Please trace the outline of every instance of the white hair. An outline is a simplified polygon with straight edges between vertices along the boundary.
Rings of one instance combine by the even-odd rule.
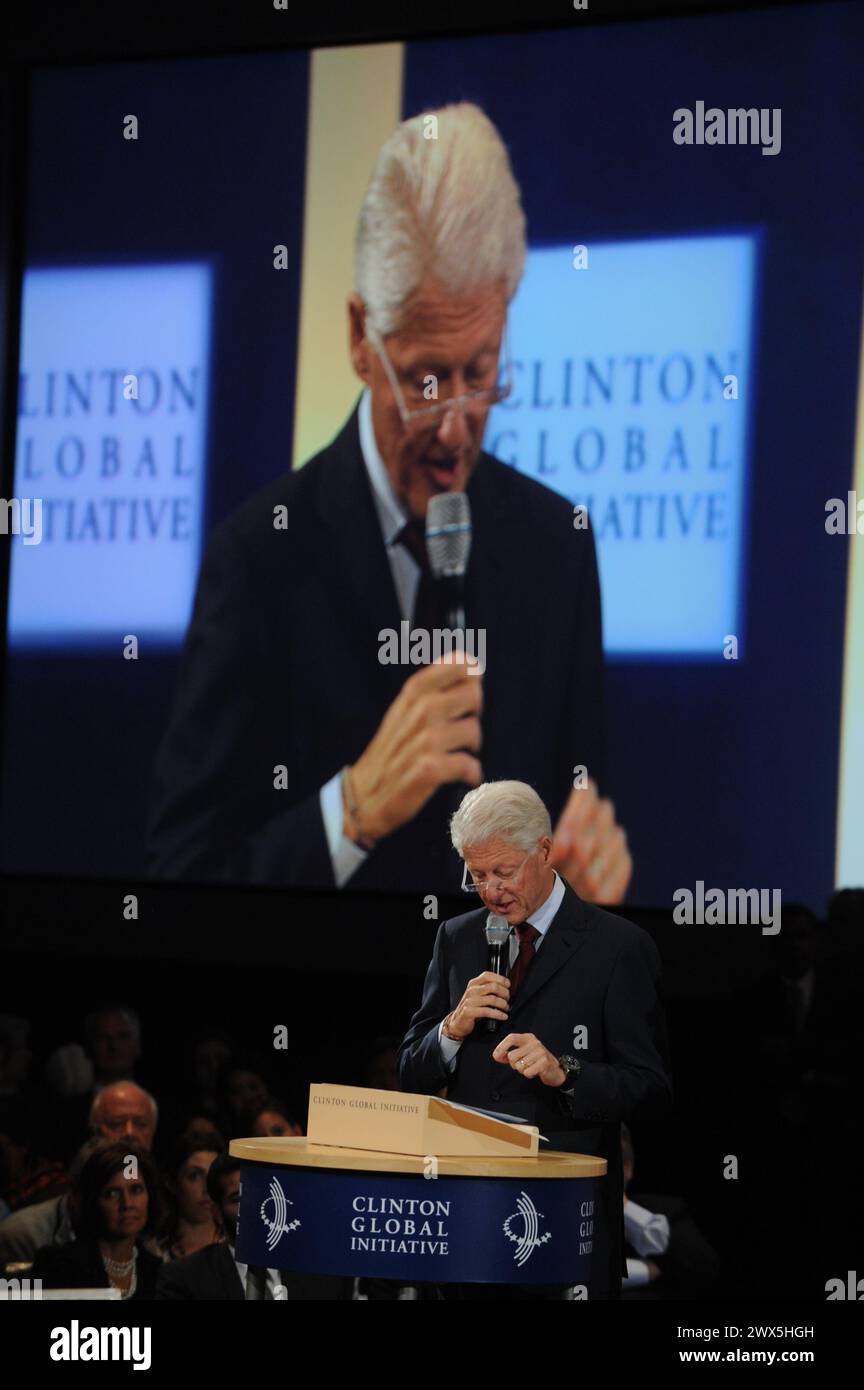
[[[127,1088],[136,1091],[145,1098],[151,1109],[154,1129],[158,1123],[158,1106],[154,1097],[142,1087],[132,1080],[122,1080],[105,1085],[94,1097],[89,1112],[89,1123],[91,1130],[96,1129],[100,1109],[107,1095],[119,1087]]]
[[[473,292],[493,282],[503,282],[509,304],[521,279],[525,257],[525,219],[507,151],[495,126],[478,106],[463,101],[404,120],[382,146],[359,215],[355,238],[354,288],[364,301],[372,325],[384,336],[399,329],[404,302],[427,279],[433,279],[449,294]]]
[[[551,820],[548,810],[535,790],[527,784],[516,780],[501,780],[481,784],[466,794],[450,821],[451,842],[461,857],[466,847],[477,847],[492,839],[499,838],[530,854],[542,838],[551,835]]]

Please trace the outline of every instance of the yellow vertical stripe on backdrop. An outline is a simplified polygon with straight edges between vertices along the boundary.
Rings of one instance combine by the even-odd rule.
[[[297,385],[295,407],[293,468],[297,468],[333,439],[344,422],[362,385],[349,364],[347,301],[353,287],[353,241],[358,213],[380,147],[401,120],[404,48],[400,43],[314,51],[311,56]]]
[[[864,536],[856,533],[848,538],[849,556],[840,754],[835,887],[860,887],[864,882]],[[864,331],[860,354],[853,488],[859,502],[864,501]],[[847,516],[847,526],[856,524],[856,519]],[[837,543],[844,544],[838,536]]]

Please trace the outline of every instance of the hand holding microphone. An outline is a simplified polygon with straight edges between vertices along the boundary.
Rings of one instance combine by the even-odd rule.
[[[509,1000],[510,982],[506,976],[492,971],[486,971],[469,981],[461,1001],[444,1022],[443,1029],[444,1035],[454,1041],[462,1041],[472,1032],[479,1020],[486,1020],[486,1026],[489,1031],[497,1030],[498,1022],[506,1022],[509,1016]]]
[[[482,665],[463,651],[456,650],[410,676],[388,710],[371,743],[348,772],[348,788],[343,787],[343,821],[347,837],[366,847],[413,819],[439,787],[456,782],[475,787],[484,777],[476,754],[481,747]],[[465,493],[445,493],[430,500],[426,520],[426,548],[440,616],[447,631],[465,629],[464,581],[472,539],[470,504]]]

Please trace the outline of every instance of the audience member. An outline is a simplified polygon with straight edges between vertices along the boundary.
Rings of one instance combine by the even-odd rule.
[[[0,1202],[5,1203],[6,1211],[0,1213],[0,1217],[59,1195],[69,1187],[69,1177],[66,1165],[44,1153],[40,1142],[41,1136],[35,1136],[24,1106],[19,1104],[17,1112],[7,1114],[0,1137]]]
[[[148,1151],[152,1148],[158,1116],[156,1103],[151,1095],[132,1083],[120,1082],[105,1087],[94,1099],[90,1108],[91,1139],[78,1150],[81,1157],[78,1167],[95,1147],[119,1140],[136,1144]],[[6,1217],[0,1224],[0,1264],[32,1260],[38,1247],[49,1244],[64,1245],[75,1238],[69,1214],[68,1193],[53,1198],[26,1206]],[[78,1169],[73,1164],[72,1175]]]
[[[77,1150],[86,1135],[86,1126],[92,1103],[103,1088],[120,1081],[141,1085],[140,1062],[142,1048],[140,1021],[135,1011],[123,1004],[109,1003],[96,1009],[85,1018],[83,1026],[84,1045],[78,1042],[64,1044],[49,1055],[44,1068],[44,1082],[52,1117],[52,1134],[57,1156],[66,1159]]]
[[[71,1209],[76,1239],[66,1245],[47,1245],[38,1251],[30,1274],[47,1288],[93,1288],[114,1286],[124,1299],[145,1300],[154,1297],[160,1261],[141,1243],[144,1236],[158,1227],[161,1214],[160,1188],[155,1165],[145,1149],[123,1141],[100,1147],[86,1160],[71,1193]]]
[[[368,1049],[360,1075],[359,1085],[375,1089],[398,1090],[399,1086],[396,1064],[396,1057],[402,1039],[389,1034],[375,1039]]]
[[[622,1300],[684,1299],[705,1297],[720,1276],[720,1259],[699,1230],[682,1197],[642,1193],[637,1200],[629,1191],[635,1168],[634,1148],[628,1125],[621,1123],[621,1141],[624,1184],[624,1217],[627,1276],[622,1282]]]
[[[285,1105],[279,1099],[269,1096],[254,1102],[240,1118],[237,1137],[269,1137],[302,1136],[303,1128]]]
[[[156,1299],[180,1301],[219,1300],[239,1300],[245,1297],[247,1266],[236,1259],[234,1248],[240,1200],[240,1161],[229,1154],[222,1154],[213,1161],[207,1176],[208,1193],[219,1212],[225,1239],[222,1243],[210,1245],[185,1258],[163,1265],[159,1273]],[[266,1270],[265,1300],[334,1300],[350,1298],[351,1280],[331,1276],[301,1275],[275,1269]]]
[[[182,1052],[179,1081],[174,1077],[174,1087],[166,1099],[165,1133],[173,1140],[189,1132],[212,1128],[221,1133],[226,1117],[221,1111],[217,1097],[217,1085],[220,1073],[235,1052],[234,1042],[227,1033],[217,1027],[207,1027],[199,1030]]]
[[[95,1097],[91,1103],[89,1119],[91,1132],[108,1138],[132,1140],[149,1152],[153,1147],[158,1119],[158,1108],[154,1097],[133,1082],[119,1081],[105,1086]]]
[[[229,1139],[240,1135],[242,1122],[248,1109],[253,1105],[262,1103],[269,1097],[272,1088],[265,1077],[270,1068],[258,1057],[246,1054],[230,1057],[220,1068],[215,1085],[215,1097],[221,1132]]]
[[[167,1188],[171,1209],[169,1226],[159,1244],[164,1260],[173,1260],[183,1257],[224,1239],[219,1214],[208,1192],[207,1175],[214,1160],[225,1151],[225,1143],[210,1131],[184,1136],[175,1145],[168,1166]]]
[[[25,1090],[31,1069],[32,1055],[29,1044],[30,1025],[28,1021],[15,1015],[0,1014],[0,1129],[4,1129],[7,1114],[17,1111],[19,1099]]]

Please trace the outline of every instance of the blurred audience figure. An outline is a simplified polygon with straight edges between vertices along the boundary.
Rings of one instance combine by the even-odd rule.
[[[629,1191],[635,1168],[634,1148],[628,1126],[621,1123],[621,1141],[624,1184],[624,1218],[627,1277],[622,1282],[622,1299],[634,1301],[675,1300],[708,1297],[720,1274],[720,1258],[700,1232],[681,1197],[655,1194],[640,1194],[637,1200]]]
[[[775,1296],[824,1296],[824,1282],[838,1262],[846,1269],[849,1259],[848,1232],[864,1219],[864,1204],[857,1172],[859,1091],[858,1062],[864,1042],[862,1028],[859,920],[862,890],[844,890],[831,898],[828,923],[823,925],[808,907],[794,902],[782,904],[780,931],[768,940],[768,969],[741,1000],[741,1030],[747,1041],[747,1057],[738,1089],[738,1110],[744,1117],[753,1197],[746,1217],[752,1233],[754,1263],[763,1266],[768,1259],[777,1272],[773,1285]],[[824,1149],[828,1116],[830,1120],[831,1183],[824,1183]],[[808,1229],[808,1269],[802,1272],[798,1257],[802,1229]],[[811,1222],[812,1190],[822,1191],[819,1222]]]
[[[104,1086],[120,1080],[136,1081],[142,1050],[140,1021],[136,1012],[125,1004],[110,1002],[98,1008],[85,1017],[83,1028],[84,1045],[74,1041],[57,1048],[46,1061],[45,1074],[50,1086],[57,1094],[68,1097],[92,1094]]]
[[[242,1134],[241,1126],[250,1107],[265,1102],[271,1094],[272,1088],[267,1078],[269,1067],[261,1057],[248,1054],[238,1054],[226,1060],[220,1068],[216,1081],[215,1092],[216,1104],[220,1130],[229,1140]]]
[[[22,1102],[17,1113],[7,1113],[0,1137],[0,1221],[13,1212],[60,1195],[68,1189],[70,1179],[66,1165],[44,1153],[39,1137],[34,1135],[29,1116]]]
[[[748,1066],[750,1081],[749,1106],[767,1125],[777,1145],[810,1129],[814,1137],[821,1136],[825,1114],[852,1116],[857,1105],[857,1061],[861,1039],[861,1012],[857,1002],[855,977],[832,952],[830,942],[814,913],[801,903],[782,904],[780,932],[769,939],[769,968],[744,999],[745,1026],[754,1043]]]
[[[25,1093],[31,1068],[32,1056],[29,1044],[30,1026],[29,1021],[14,1015],[0,1014],[0,1131],[5,1131],[7,1116],[18,1112],[20,1099]]]
[[[365,1060],[361,1070],[359,1085],[375,1089],[398,1090],[399,1086],[396,1068],[396,1057],[402,1039],[391,1035],[383,1035],[374,1040],[366,1051]]]
[[[827,906],[826,936],[831,956],[840,969],[850,968],[857,975],[859,987],[864,966],[864,888],[844,888],[833,893]]]
[[[219,1029],[212,1028],[202,1031],[192,1044],[189,1066],[193,1088],[193,1104],[205,1112],[216,1104],[216,1090],[220,1072],[236,1050],[233,1041],[228,1034]]]
[[[140,1021],[135,1011],[125,1004],[109,1002],[90,1013],[83,1022],[84,1044],[72,1042],[55,1049],[47,1059],[44,1069],[44,1083],[52,1113],[51,1134],[57,1156],[67,1158],[76,1151],[86,1136],[87,1119],[93,1099],[105,1087],[119,1081],[141,1085],[140,1062],[142,1049]]]
[[[212,1163],[225,1151],[225,1143],[211,1130],[202,1133],[193,1133],[182,1138],[175,1144],[168,1166],[166,1187],[170,1206],[169,1224],[160,1242],[160,1249],[164,1260],[176,1260],[224,1239],[219,1213],[208,1191],[207,1176]]]
[[[0,1224],[0,1274],[5,1265],[12,1263],[32,1263],[38,1249],[47,1245],[64,1245],[74,1241],[75,1235],[70,1206],[70,1189],[59,1196],[22,1208]],[[98,1149],[113,1141],[94,1136],[83,1145],[70,1166],[69,1189],[77,1178],[85,1162]]]
[[[245,1299],[247,1266],[236,1259],[234,1250],[240,1199],[240,1160],[228,1154],[222,1154],[213,1161],[207,1176],[208,1193],[219,1213],[224,1239],[222,1243],[210,1245],[182,1259],[163,1265],[158,1276],[156,1298],[160,1300],[183,1301],[234,1301]],[[266,1271],[264,1295],[266,1301],[297,1300],[333,1300],[350,1298],[351,1280],[331,1276],[301,1275],[273,1268]]]
[[[154,1298],[160,1260],[141,1243],[144,1236],[158,1227],[161,1217],[161,1192],[155,1164],[145,1149],[123,1141],[101,1146],[87,1158],[69,1196],[76,1239],[64,1245],[48,1245],[37,1251],[30,1277],[41,1279],[44,1288],[83,1288],[114,1287],[120,1290],[122,1299],[143,1300]]]
[[[303,1135],[303,1128],[287,1107],[279,1099],[269,1096],[252,1104],[240,1119],[240,1131],[236,1137],[298,1137]]]
[[[174,1143],[191,1135],[204,1136],[211,1136],[213,1142],[205,1145],[217,1152],[221,1152],[226,1142],[226,1137],[218,1127],[214,1121],[204,1114],[194,1114],[189,1116],[176,1135]]]
[[[102,1006],[86,1017],[84,1025],[85,1045],[93,1066],[94,1084],[99,1087],[123,1080],[136,1080],[142,1049],[140,1020],[136,1012],[124,1004],[111,1003]]]
[[[221,1113],[217,1095],[217,1083],[221,1072],[235,1052],[235,1044],[227,1033],[217,1027],[207,1027],[198,1031],[182,1054],[179,1085],[174,1077],[174,1086],[166,1107],[165,1132],[173,1140],[191,1131],[211,1128],[220,1132],[226,1117]]]

